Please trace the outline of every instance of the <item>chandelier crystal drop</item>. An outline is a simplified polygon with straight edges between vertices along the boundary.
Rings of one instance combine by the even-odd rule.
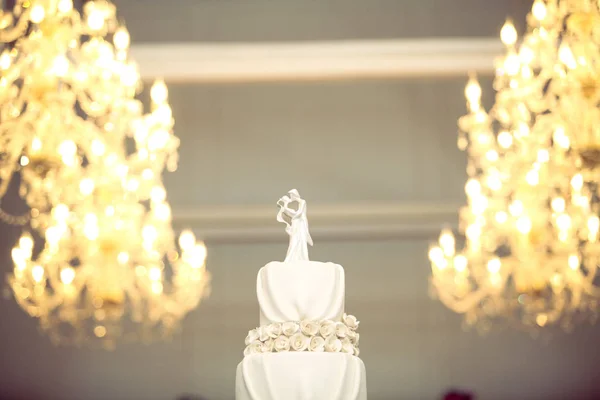
[[[500,34],[507,53],[497,61],[494,83],[495,103],[488,114],[481,105],[482,90],[474,76],[470,78],[465,91],[468,113],[459,120],[459,148],[468,152],[466,192],[468,203],[459,213],[459,230],[466,240],[463,250],[457,252],[454,234],[448,228],[442,231],[438,244],[430,248],[429,257],[432,264],[431,286],[436,297],[451,310],[464,315],[466,324],[487,332],[495,323],[504,322],[538,333],[542,327],[558,326],[569,331],[580,321],[596,321],[600,296],[598,265],[600,261],[599,228],[600,197],[598,184],[600,176],[600,2],[588,0],[536,0],[527,19],[527,32],[520,41],[513,23],[507,20]]]
[[[151,110],[147,115],[137,96],[142,87],[136,63],[128,58],[129,33],[118,21],[114,4],[104,0],[86,1],[81,13],[73,7],[72,0],[17,0],[13,11],[0,11],[0,40],[5,44],[0,59],[0,198],[15,188],[30,210],[29,214],[17,216],[1,210],[0,219],[7,223],[28,226],[12,251],[14,270],[8,279],[17,302],[28,314],[39,319],[41,326],[56,343],[99,342],[111,349],[119,339],[140,339],[145,341],[169,336],[178,326],[178,322],[208,294],[210,276],[205,267],[206,247],[188,230],[179,236],[178,247],[171,223],[171,213],[162,179],[163,170],[175,171],[179,139],[172,133],[173,121],[165,82],[156,81],[150,90]]]

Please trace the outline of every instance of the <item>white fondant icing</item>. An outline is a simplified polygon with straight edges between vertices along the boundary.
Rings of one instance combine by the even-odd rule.
[[[305,353],[276,353],[256,354],[245,357],[237,367],[236,380],[236,400],[367,400],[366,383],[366,375],[364,363],[358,357],[341,353]]]
[[[276,322],[311,320],[326,320],[341,321],[344,312],[345,282],[344,269],[339,265],[332,263],[326,263],[311,261],[297,261],[293,262],[272,262],[268,264],[259,271],[257,279],[257,294],[260,310],[260,326]]]

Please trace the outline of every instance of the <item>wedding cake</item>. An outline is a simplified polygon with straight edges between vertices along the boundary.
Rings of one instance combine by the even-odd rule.
[[[359,335],[357,331],[359,323],[355,317],[344,313],[345,280],[343,267],[338,264],[308,261],[308,246],[313,244],[309,233],[306,212],[306,203],[294,189],[287,194],[279,200],[277,220],[286,224],[286,231],[291,238],[285,262],[270,262],[259,271],[257,281],[257,293],[260,310],[260,326],[250,331],[245,341],[244,358],[237,368],[236,379],[236,400],[367,400],[365,363],[359,358]],[[297,204],[297,209],[291,208],[290,204]]]

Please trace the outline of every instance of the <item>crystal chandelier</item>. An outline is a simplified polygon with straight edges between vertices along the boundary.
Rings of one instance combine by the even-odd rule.
[[[466,239],[463,251],[456,251],[455,238],[449,228],[442,231],[438,244],[430,248],[429,257],[432,264],[431,286],[436,297],[451,310],[464,315],[466,326],[474,325],[485,333],[496,322],[504,322],[538,333],[542,327],[557,326],[570,331],[578,321],[596,320],[600,295],[600,283],[597,277],[600,258],[599,232],[600,112],[600,2],[588,0],[536,0],[527,19],[528,31],[520,41],[514,26],[509,20],[503,27],[500,35],[507,53],[497,61],[494,88],[496,92],[495,103],[488,114],[481,106],[481,88],[473,76],[469,81],[465,91],[469,113],[459,120],[459,147],[468,153],[466,193],[468,205],[459,211],[459,229]]]
[[[115,5],[105,0],[87,1],[81,13],[74,9],[72,0],[17,0],[14,10],[0,13],[0,39],[6,46],[0,57],[0,199],[12,186],[16,188],[30,210],[29,215],[15,216],[2,210],[0,217],[5,222],[31,227],[31,232],[25,231],[12,252],[14,271],[8,278],[18,304],[29,314],[39,319],[41,326],[56,343],[99,342],[111,349],[119,338],[149,340],[170,335],[184,316],[208,293],[209,275],[205,267],[206,249],[189,230],[180,234],[178,252],[171,224],[171,214],[162,180],[163,170],[176,170],[179,141],[172,133],[173,122],[166,85],[159,80],[151,88],[152,110],[144,115],[142,103],[135,97],[142,86],[136,64],[128,58],[129,34],[117,21]]]

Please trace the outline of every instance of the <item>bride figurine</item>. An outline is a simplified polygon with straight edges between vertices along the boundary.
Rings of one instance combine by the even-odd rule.
[[[297,190],[293,189],[288,192],[289,193],[278,200],[277,204],[280,208],[277,217],[277,221],[282,222],[286,224],[286,231],[290,237],[289,245],[285,261],[308,261],[308,245],[314,245],[309,232],[307,216],[306,215],[307,208],[306,201],[301,198]],[[295,209],[290,207],[290,203],[297,203],[299,208]],[[284,216],[290,219],[289,223]]]

